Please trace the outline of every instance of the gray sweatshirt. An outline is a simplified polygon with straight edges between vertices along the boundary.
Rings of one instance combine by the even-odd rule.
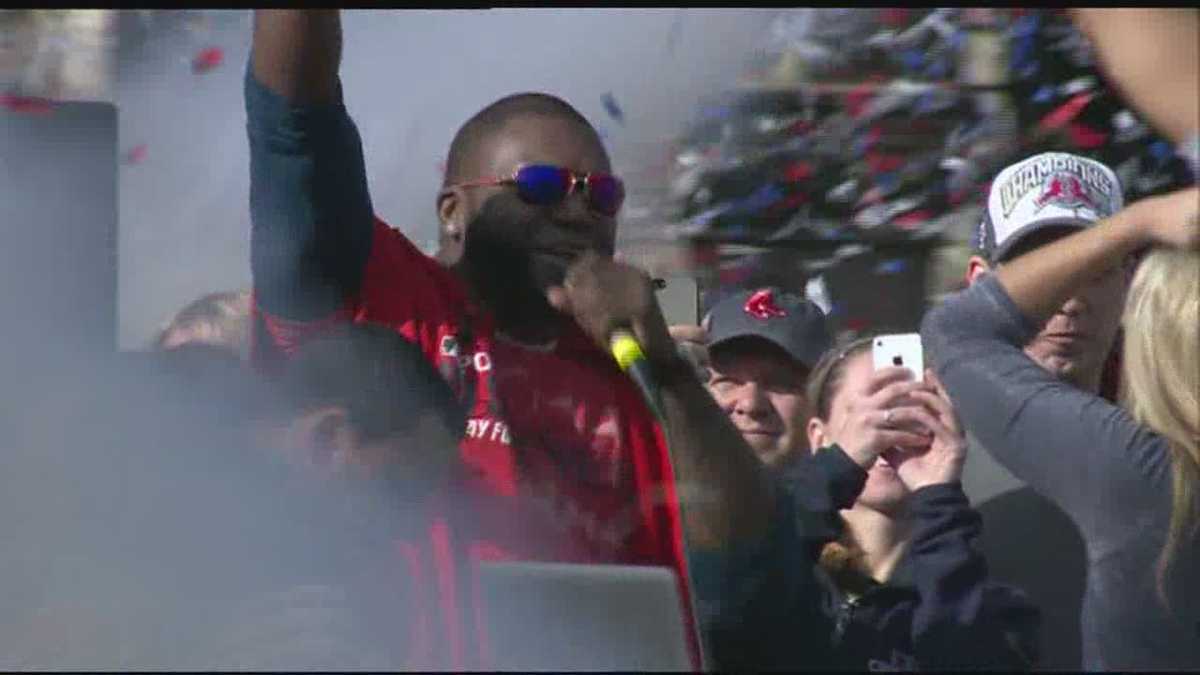
[[[1200,598],[1174,596],[1177,614],[1171,616],[1154,595],[1154,563],[1164,543],[1170,515],[1171,477],[1169,448],[1166,440],[1135,422],[1125,410],[1053,377],[1025,355],[1021,349],[1038,331],[1021,313],[995,277],[988,275],[967,289],[950,297],[926,316],[922,328],[923,345],[936,372],[954,402],[963,423],[1008,471],[1059,506],[1077,524],[1087,546],[1088,574],[1082,612],[1083,667],[1088,670],[1137,669],[1200,669]],[[1197,569],[1181,564],[1182,587],[1196,588]],[[1031,557],[1055,555],[1053,550],[1028,552]],[[1185,559],[1195,560],[1194,551],[1187,551]]]

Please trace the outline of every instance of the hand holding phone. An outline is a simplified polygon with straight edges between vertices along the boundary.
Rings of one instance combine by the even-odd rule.
[[[924,381],[924,374],[925,370],[922,345],[920,335],[915,333],[878,336],[874,339],[872,353],[874,370],[879,370],[890,367],[903,367],[913,372],[914,380],[920,382]]]

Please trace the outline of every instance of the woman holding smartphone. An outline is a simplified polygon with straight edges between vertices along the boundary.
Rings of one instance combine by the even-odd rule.
[[[959,482],[967,444],[952,407],[935,381],[916,382],[907,367],[874,368],[871,337],[831,349],[815,367],[809,380],[808,401],[813,410],[806,429],[814,455],[780,475],[782,489],[774,536],[754,552],[733,553],[720,563],[691,558],[698,598],[718,605],[717,618],[705,621],[716,661],[721,668],[895,670],[1029,669],[1036,660],[1038,613],[1018,591],[988,582],[985,561],[970,545],[980,532],[980,518],[968,503]],[[714,581],[709,573],[720,568],[724,575]]]
[[[816,573],[828,593],[827,602],[834,620],[829,667],[882,670],[989,668],[1028,669],[1036,659],[1037,612],[1018,591],[988,581],[985,561],[970,545],[980,532],[980,519],[963,493],[960,481],[967,443],[952,406],[929,372],[924,383],[912,381],[908,369],[883,365],[896,362],[891,352],[872,355],[873,339],[863,338],[828,353],[810,378],[809,397],[813,412],[807,428],[811,448],[819,448],[794,493],[800,513],[818,515],[829,527],[810,526],[817,558]],[[829,484],[832,501],[825,501],[825,490],[813,489],[812,479]],[[905,363],[917,362],[919,354],[908,354]],[[884,337],[882,344],[904,344]]]
[[[1003,466],[1051,500],[1075,521],[1086,543],[1089,569],[1082,613],[1083,667],[1087,670],[1200,669],[1200,434],[1200,195],[1195,187],[1132,204],[1090,227],[1017,258],[929,312],[922,331],[929,358],[967,425]],[[1022,353],[1024,342],[1088,280],[1118,268],[1127,257],[1149,246],[1155,247],[1141,263],[1131,284],[1124,315],[1123,401],[1121,407],[1057,380]]]

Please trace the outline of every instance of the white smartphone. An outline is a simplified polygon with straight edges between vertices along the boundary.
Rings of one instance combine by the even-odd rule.
[[[909,333],[878,336],[874,339],[872,352],[874,369],[878,370],[889,367],[902,367],[907,368],[913,372],[916,381],[923,381],[924,367],[923,350],[919,333]]]

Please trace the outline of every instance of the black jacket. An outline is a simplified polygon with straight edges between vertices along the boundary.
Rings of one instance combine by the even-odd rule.
[[[850,507],[865,485],[867,473],[836,446],[823,449],[785,475],[777,529],[757,553],[726,556],[721,562],[693,557],[693,577],[702,610],[701,620],[713,659],[721,668],[895,670],[1029,669],[1035,663],[1039,613],[1018,590],[987,582],[986,562],[971,545],[980,533],[980,520],[957,483],[926,487],[911,494],[909,506],[914,525],[913,540],[891,583],[869,585],[860,596],[850,598],[816,562],[823,547],[841,536],[843,526],[839,511]],[[723,575],[723,581],[714,581],[711,575]]]

